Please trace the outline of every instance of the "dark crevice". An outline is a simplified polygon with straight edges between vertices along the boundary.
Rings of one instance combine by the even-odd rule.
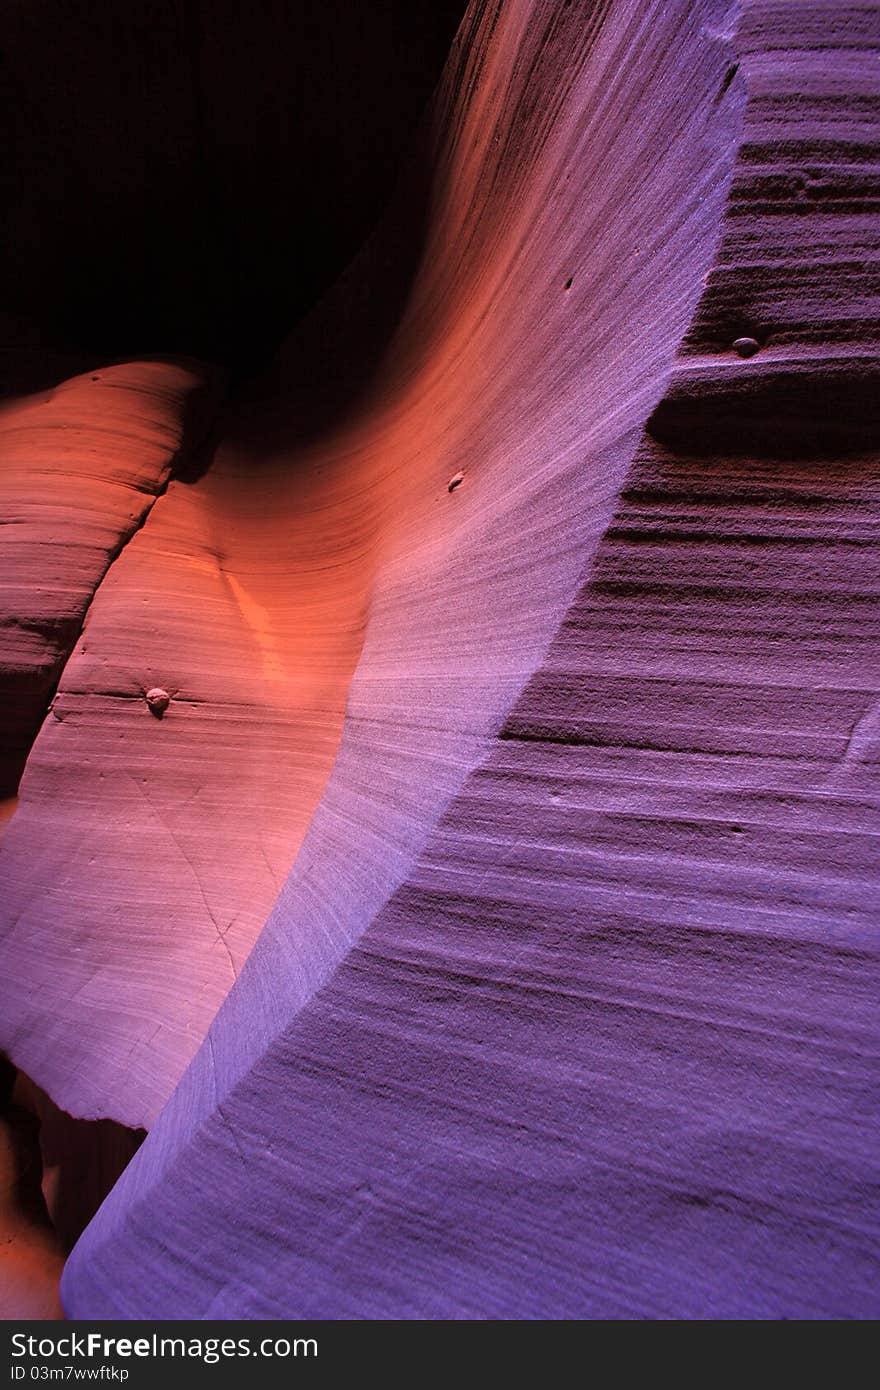
[[[0,1124],[8,1140],[5,1181],[0,1182],[14,1215],[36,1234],[54,1232],[60,1252],[68,1253],[145,1138],[144,1130],[133,1130],[109,1119],[93,1120],[76,1119],[60,1109],[39,1087],[0,1054]]]

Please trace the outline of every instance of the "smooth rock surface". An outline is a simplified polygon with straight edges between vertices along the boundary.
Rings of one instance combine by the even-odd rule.
[[[13,795],[25,760],[64,665],[81,630],[87,609],[106,571],[144,519],[167,482],[178,453],[196,447],[216,406],[217,374],[196,364],[152,361],[96,369],[37,395],[0,403],[0,517],[0,699],[4,716],[0,736],[0,796]]]

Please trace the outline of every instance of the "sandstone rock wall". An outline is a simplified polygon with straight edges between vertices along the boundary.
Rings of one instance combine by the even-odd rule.
[[[150,1135],[77,1245],[63,1277],[64,1306],[72,1317],[865,1317],[877,1314],[876,1120],[870,1076],[876,1041],[876,302],[876,10],[840,4],[510,0],[471,6],[387,221],[260,384],[230,401],[215,421],[216,450],[170,485],[96,593],[85,631],[28,764],[2,870],[15,902],[2,949],[26,985],[5,1007],[0,1043],[65,1110],[150,1126]],[[154,686],[171,697],[158,719],[143,697]]]

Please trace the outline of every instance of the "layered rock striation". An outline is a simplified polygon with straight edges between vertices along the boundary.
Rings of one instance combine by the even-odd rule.
[[[211,447],[175,476],[101,582],[29,761],[3,851],[4,965],[22,984],[3,1005],[0,1044],[59,1107],[150,1128],[149,1136],[79,1241],[63,1277],[64,1306],[72,1317],[868,1317],[877,1313],[876,1128],[871,1082],[876,1036],[876,403],[877,399],[875,10],[767,0],[596,4],[514,0],[470,7],[386,221],[262,380],[215,411]]]

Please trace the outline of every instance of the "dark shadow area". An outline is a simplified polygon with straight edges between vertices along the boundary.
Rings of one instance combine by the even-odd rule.
[[[15,1069],[0,1054],[0,1320],[24,1318],[52,1318],[60,1316],[59,1282],[64,1255],[61,1243],[50,1219],[42,1189],[43,1168],[39,1142],[39,1123],[36,1117],[14,1100]]]
[[[148,0],[133,6],[114,0],[42,0],[26,5],[0,0],[0,191],[7,230],[0,282],[0,353],[19,342],[34,371],[45,358],[55,359],[58,378],[96,361],[150,353],[184,353],[223,362],[243,374],[269,359],[289,327],[315,303],[363,243],[389,196],[403,155],[440,72],[464,7],[463,0],[374,0],[359,6],[344,0]]]
[[[16,1209],[33,1227],[53,1230],[65,1253],[69,1251],[145,1138],[145,1130],[133,1131],[111,1120],[78,1120],[59,1109],[43,1091],[10,1064],[6,1058],[0,1057],[0,1121],[11,1136],[15,1158],[14,1189]]]
[[[0,1056],[0,1122],[6,1131],[9,1141],[9,1170],[3,1173],[3,1189],[16,1212],[30,1224],[46,1227],[51,1226],[41,1188],[42,1166],[39,1150],[39,1124],[36,1117],[14,1102],[13,1096],[17,1070],[4,1057]]]
[[[766,455],[771,439],[773,457],[781,459],[841,458],[871,450],[880,434],[880,378],[875,361],[856,355],[821,361],[821,372],[809,355],[789,360],[760,352],[746,361],[732,355],[725,370],[710,369],[674,380],[647,424],[649,434],[666,447],[680,453],[708,456]]]
[[[404,316],[425,250],[434,174],[432,129],[426,120],[412,133],[393,195],[375,230],[335,282],[316,310],[296,325],[275,360],[257,379],[240,383],[232,404],[258,411],[264,439],[248,432],[246,447],[255,468],[259,465],[261,442],[274,450],[299,448],[346,424],[363,406],[389,368],[389,350]],[[211,451],[203,450],[195,465],[175,473],[180,481],[194,481],[210,463]],[[234,415],[219,422],[220,431],[228,436],[236,429]],[[414,358],[410,350],[405,357],[410,371]]]

